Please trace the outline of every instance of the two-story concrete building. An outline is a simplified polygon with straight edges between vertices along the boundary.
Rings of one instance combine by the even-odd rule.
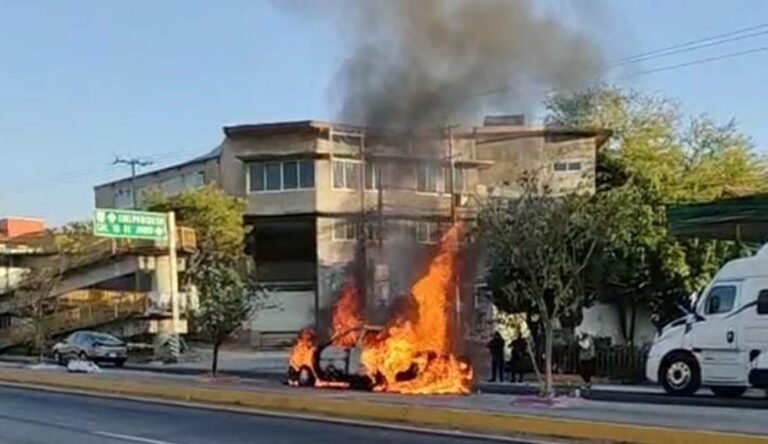
[[[411,284],[418,277],[445,227],[454,220],[474,218],[478,200],[489,194],[513,194],[519,191],[517,183],[522,171],[534,171],[557,190],[594,189],[595,151],[607,138],[605,131],[573,130],[518,125],[463,127],[403,140],[356,126],[317,121],[299,121],[224,127],[224,141],[210,153],[183,163],[137,176],[134,183],[138,193],[155,187],[170,195],[192,187],[214,184],[248,202],[244,223],[251,226],[249,252],[254,258],[259,279],[271,290],[273,304],[255,315],[250,325],[254,342],[264,341],[267,336],[291,338],[303,326],[324,323],[341,286],[352,273],[365,272],[367,312],[375,319],[394,297],[407,294]],[[124,207],[132,204],[130,178],[95,187],[96,207]],[[465,292],[472,293],[473,282],[466,282]],[[472,307],[472,297],[464,297],[468,308]]]

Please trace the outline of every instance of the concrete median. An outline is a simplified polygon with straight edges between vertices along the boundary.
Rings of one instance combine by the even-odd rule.
[[[301,393],[283,393],[216,387],[202,387],[198,385],[126,379],[109,379],[85,375],[39,372],[20,370],[0,369],[0,383],[21,384],[99,394],[121,395],[159,400],[183,401],[215,406],[226,406],[274,412],[297,413],[343,419],[424,426],[508,436],[527,435],[607,442],[639,443],[700,444],[727,444],[768,443],[768,437],[739,434],[585,421],[528,415],[510,414],[377,402],[320,398]]]

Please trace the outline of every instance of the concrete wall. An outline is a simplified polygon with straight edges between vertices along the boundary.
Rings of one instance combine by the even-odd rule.
[[[625,343],[621,333],[618,310],[612,305],[602,303],[598,303],[582,310],[583,316],[583,321],[576,330],[586,331],[597,337],[606,338],[610,338],[613,345],[621,345]],[[649,311],[640,307],[637,313],[635,331],[635,345],[642,345],[652,341],[657,331],[651,320]]]
[[[23,276],[27,270],[23,268],[6,266],[0,266],[0,294],[5,293],[11,290],[16,286]]]
[[[520,191],[518,182],[523,172],[533,172],[539,175],[540,179],[551,186],[555,192],[565,192],[579,189],[594,192],[594,175],[596,146],[594,137],[561,137],[537,135],[530,135],[500,142],[477,144],[476,149],[478,159],[490,161],[494,163],[488,170],[483,170],[478,179],[478,183],[486,187],[501,189],[507,193],[514,194]],[[556,162],[577,162],[581,164],[580,171],[555,171]]]
[[[244,328],[253,331],[257,331],[261,333],[290,332],[299,332],[302,328],[314,325],[315,317],[314,304],[315,294],[314,290],[306,290],[274,288],[267,290],[268,298],[264,305],[254,312]]]

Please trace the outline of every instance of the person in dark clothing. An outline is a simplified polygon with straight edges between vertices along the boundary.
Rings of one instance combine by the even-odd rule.
[[[592,379],[595,369],[596,354],[594,340],[590,334],[585,332],[578,333],[579,355],[579,360],[581,375],[587,388],[591,388],[592,383]]]
[[[488,343],[487,346],[491,355],[491,363],[492,369],[490,382],[496,382],[497,376],[498,374],[499,381],[503,383],[504,377],[504,356],[505,342],[500,333],[496,331],[493,337]]]
[[[523,382],[525,372],[524,365],[527,346],[527,342],[522,337],[522,335],[518,335],[516,339],[510,344],[511,351],[510,366],[510,378],[511,382]]]

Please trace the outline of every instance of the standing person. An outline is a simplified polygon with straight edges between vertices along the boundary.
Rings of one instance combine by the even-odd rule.
[[[527,346],[527,342],[523,339],[522,334],[518,333],[517,337],[510,344],[511,351],[510,368],[511,375],[510,376],[511,382],[523,382],[525,372],[524,365]]]
[[[593,338],[589,333],[585,332],[578,333],[579,353],[579,360],[581,376],[587,388],[591,388],[592,379],[595,369],[596,352]]]
[[[504,381],[504,354],[505,342],[500,333],[496,331],[493,337],[488,343],[487,346],[491,355],[492,376],[489,382],[496,382],[497,374],[500,382]]]

